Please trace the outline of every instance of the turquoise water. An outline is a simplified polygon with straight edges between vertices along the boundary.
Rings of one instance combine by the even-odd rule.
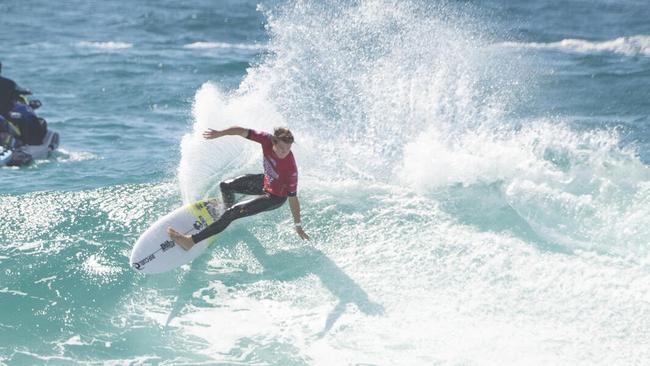
[[[650,363],[650,138],[650,9],[644,1],[551,2],[497,1],[431,3],[414,1],[163,1],[152,2],[10,1],[0,2],[3,75],[33,90],[44,106],[38,111],[61,136],[61,147],[52,157],[21,168],[0,169],[0,364],[275,365],[642,365]],[[218,194],[219,180],[261,170],[260,148],[239,138],[202,141],[200,131],[235,124],[267,130],[280,125],[290,126],[297,138],[294,150],[300,172],[299,195],[309,242],[302,242],[293,231],[288,207],[235,222],[220,236],[212,250],[184,268],[166,274],[143,276],[129,268],[129,252],[140,234],[158,218],[183,203]]]

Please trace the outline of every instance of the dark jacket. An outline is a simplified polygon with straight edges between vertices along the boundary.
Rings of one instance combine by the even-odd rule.
[[[10,110],[12,109],[16,95],[16,84],[13,80],[0,76],[0,115],[7,117]]]

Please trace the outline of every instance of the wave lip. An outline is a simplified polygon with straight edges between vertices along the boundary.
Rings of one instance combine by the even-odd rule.
[[[593,53],[606,52],[625,55],[626,56],[650,56],[650,35],[638,35],[627,37],[619,37],[613,40],[601,41],[591,41],[579,39],[566,39],[555,42],[543,43],[533,42],[529,43],[517,42],[503,42],[499,46],[507,47],[537,49],[551,49],[582,53]]]

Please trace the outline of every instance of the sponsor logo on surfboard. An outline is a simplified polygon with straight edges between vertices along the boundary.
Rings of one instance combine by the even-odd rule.
[[[155,255],[153,254],[152,254],[139,261],[140,262],[133,263],[133,267],[138,270],[141,270],[144,266],[147,263],[155,259]]]
[[[160,245],[161,248],[163,252],[165,252],[175,246],[175,242],[171,240],[167,240],[161,244]]]
[[[201,216],[199,216],[197,221],[194,222],[193,226],[195,230],[199,231],[208,226],[205,218]]]

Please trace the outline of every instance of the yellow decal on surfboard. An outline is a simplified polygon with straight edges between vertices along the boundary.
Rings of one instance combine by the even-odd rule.
[[[188,209],[197,220],[193,225],[197,232],[202,230],[211,224],[217,219],[219,215],[218,210],[218,202],[213,199],[209,200],[205,200],[196,202],[187,206]],[[208,243],[207,247],[211,247],[214,243],[216,238],[216,235],[207,239]]]

